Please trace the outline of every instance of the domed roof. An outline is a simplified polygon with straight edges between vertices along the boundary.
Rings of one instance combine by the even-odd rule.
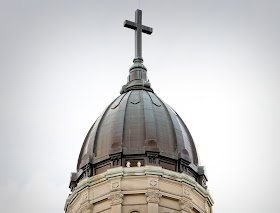
[[[85,139],[81,149],[77,165],[77,172],[71,175],[70,187],[72,191],[79,181],[87,177],[105,172],[109,168],[121,166],[126,166],[128,161],[130,166],[147,165],[156,165],[173,171],[184,172],[195,178],[195,180],[205,187],[207,179],[203,166],[199,166],[197,151],[191,135],[185,124],[178,114],[167,104],[160,99],[154,92],[149,81],[147,79],[147,71],[142,63],[143,59],[134,59],[134,63],[130,70],[127,83],[121,89],[121,95],[112,102],[95,122],[89,131]]]
[[[207,178],[203,167],[199,165],[196,148],[190,132],[181,118],[169,105],[164,102],[155,94],[147,77],[147,70],[143,63],[141,44],[141,32],[152,34],[152,28],[126,21],[125,26],[137,31],[136,36],[136,54],[132,66],[129,71],[128,81],[121,89],[121,95],[112,102],[95,122],[89,131],[85,139],[81,149],[77,165],[77,172],[71,175],[70,187],[72,191],[79,181],[87,177],[105,172],[109,168],[121,166],[139,166],[152,165],[159,166],[174,171],[187,173],[191,176],[204,187],[206,187]],[[136,17],[141,16],[141,10],[136,10]]]
[[[148,89],[142,83],[142,86],[126,88],[127,91],[123,93],[113,101],[97,119],[89,131],[83,143],[78,160],[76,173],[72,173],[70,184],[71,191],[75,188],[78,182],[86,177],[88,177],[105,172],[109,168],[121,166],[126,166],[129,160],[131,166],[138,166],[139,161],[142,166],[149,165],[156,165],[174,171],[187,173],[203,186],[206,187],[207,178],[203,166],[200,166],[195,145],[191,135],[186,125],[180,117],[169,105],[164,102],[153,92],[149,85]]]
[[[91,158],[94,165],[111,157],[109,156],[116,153],[122,153],[122,155],[143,155],[148,151],[156,152],[160,155],[170,159],[177,160],[181,158],[198,167],[198,157],[194,142],[188,129],[178,114],[167,104],[162,101],[157,95],[152,92],[144,90],[131,90],[121,95],[111,103],[100,117],[96,121],[88,133],[81,150],[77,166],[77,171],[88,163],[88,159]]]

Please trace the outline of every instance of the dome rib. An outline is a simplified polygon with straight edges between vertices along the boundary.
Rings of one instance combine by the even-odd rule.
[[[148,92],[144,90],[143,94],[144,112],[144,116],[146,133],[145,146],[147,146],[148,145],[150,141],[155,141],[155,142],[157,146],[157,136],[156,132],[157,132],[155,116],[153,110],[152,105],[152,101],[150,96]]]
[[[155,95],[163,104],[167,111],[171,121],[172,121],[174,134],[176,138],[176,146],[177,152],[181,152],[185,147],[183,141],[182,143],[183,139],[182,131],[179,124],[179,123],[176,118],[173,114],[174,114],[171,107],[163,101],[157,96]]]
[[[95,142],[96,138],[97,134],[96,134],[98,130],[99,126],[108,110],[112,105],[119,97],[119,95],[102,113],[96,120],[88,132],[86,137],[84,141],[81,149],[80,152],[77,165],[77,171],[85,164],[88,159],[85,158],[85,155],[95,157],[91,154],[95,155]],[[91,138],[95,138],[92,140],[94,141],[92,144],[91,142]],[[86,152],[85,150],[86,148]]]
[[[102,121],[99,126],[98,132],[95,139],[95,148],[94,152],[96,157],[95,162],[98,162],[107,158],[108,158],[108,155],[114,152],[121,152],[122,144],[122,139],[124,120],[125,112],[127,101],[131,93],[130,91],[118,97],[118,100],[114,101],[112,105],[115,106],[109,108],[103,117],[105,118]],[[119,100],[118,104],[115,102]]]
[[[169,116],[172,121],[174,133],[176,137],[177,154],[178,158],[178,159],[182,158],[190,162],[190,163],[194,163],[197,167],[198,164],[197,155],[192,137],[186,125],[185,124],[176,112],[175,110],[174,110],[167,104],[163,101],[155,94],[154,95],[161,101],[168,111]]]
[[[122,152],[123,142],[124,127],[125,121],[125,117],[128,101],[130,97],[131,93],[131,91],[125,93],[125,95],[120,102],[118,106],[118,113],[119,115],[117,119],[116,125],[113,132],[113,142],[111,143],[111,147],[109,153],[110,154],[112,154],[116,152]],[[124,103],[121,103],[122,102]]]
[[[175,159],[177,159],[177,152],[176,154],[177,143],[175,137],[174,127],[171,121],[171,118],[165,105],[154,93],[150,92],[148,92],[149,96],[150,96],[151,104],[153,107],[153,112],[155,113],[157,142],[158,142],[161,155]]]
[[[88,150],[88,147],[87,149],[86,146],[87,147],[89,143],[88,144],[88,139],[92,132],[92,130],[94,127],[97,121],[102,115],[101,116],[100,115],[91,127],[87,134],[87,135],[82,145],[82,148],[81,148],[77,164],[77,171],[78,171],[82,162],[81,163],[83,156],[88,152],[84,150],[86,149],[85,148]]]
[[[138,154],[143,153],[142,151],[143,149],[146,132],[145,133],[144,110],[144,103],[142,94],[142,90],[133,90],[132,89],[130,97],[127,104],[125,120],[124,127],[124,140],[123,153],[126,154],[132,154],[136,153]]]
[[[187,137],[187,138],[191,139],[187,141],[190,143],[192,151],[192,158],[194,162],[193,163],[198,166],[200,164],[197,151],[194,141],[190,132],[186,125],[181,118],[177,112],[173,109],[173,110],[178,118],[180,119],[182,125],[184,126],[184,130],[186,131]]]

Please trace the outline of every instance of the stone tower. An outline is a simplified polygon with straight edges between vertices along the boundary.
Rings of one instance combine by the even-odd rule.
[[[121,95],[114,100],[96,120],[86,136],[79,155],[76,172],[71,174],[70,187],[72,192],[66,200],[65,213],[158,213],[211,213],[213,201],[206,187],[207,178],[204,167],[199,164],[197,152],[193,139],[186,125],[175,111],[155,94],[147,77],[147,70],[143,64],[142,51],[142,33],[152,34],[153,29],[142,24],[142,10],[136,10],[135,17],[135,22],[125,21],[124,26],[135,30],[135,55],[134,62],[129,71],[128,81],[121,89]]]

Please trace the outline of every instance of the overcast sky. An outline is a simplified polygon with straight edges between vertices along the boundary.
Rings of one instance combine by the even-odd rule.
[[[143,24],[154,28],[153,35],[143,35],[143,51],[144,63],[148,70],[148,76],[155,92],[181,116],[192,134],[199,152],[202,165],[206,166],[209,178],[208,185],[215,203],[213,209],[215,213],[231,213],[242,212],[251,213],[276,212],[279,207],[279,169],[280,83],[280,2],[276,0],[171,0],[142,0],[140,6],[143,11]],[[125,83],[134,55],[134,31],[123,27],[124,20],[134,20],[134,13],[139,5],[139,0],[44,0],[0,0],[0,93],[1,97],[0,112],[0,212],[45,213],[62,213],[65,201],[70,192],[68,188],[70,173],[75,171],[78,155],[83,141],[89,129],[99,115],[119,94],[121,87]]]

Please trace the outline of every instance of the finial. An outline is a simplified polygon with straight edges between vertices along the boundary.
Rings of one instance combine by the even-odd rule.
[[[142,50],[142,32],[150,35],[153,31],[153,29],[144,25],[142,25],[142,11],[138,9],[135,12],[135,22],[133,22],[126,20],[124,23],[124,27],[126,27],[135,30],[135,57],[133,61],[134,64],[132,66],[129,71],[128,82],[127,84],[122,87],[121,93],[123,93],[133,89],[147,89],[145,90],[154,91],[150,88],[150,84],[147,78],[147,70],[145,66],[143,65]]]

